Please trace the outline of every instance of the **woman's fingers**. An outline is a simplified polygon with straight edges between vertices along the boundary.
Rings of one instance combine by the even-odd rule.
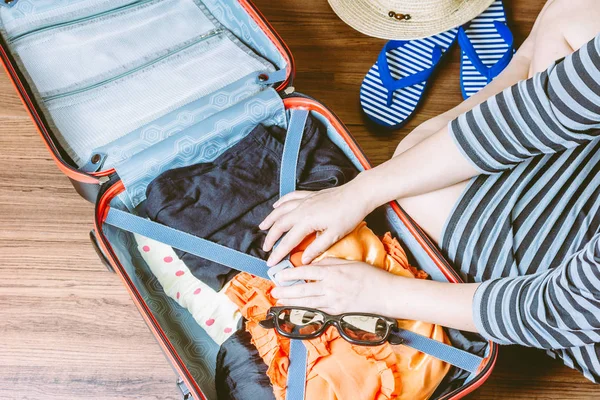
[[[312,283],[307,283],[284,287],[284,286],[275,287],[270,293],[277,299],[294,299],[308,297],[316,297],[324,295],[324,291],[323,286],[320,282],[316,282]]]
[[[299,201],[288,201],[283,205],[273,210],[259,225],[259,229],[266,230],[272,227],[274,223],[275,223],[285,215],[296,209],[300,203]]]
[[[294,200],[298,200],[303,199],[309,196],[314,194],[316,192],[306,191],[294,191],[283,196],[278,200],[274,203],[273,207],[276,208],[289,201]]]
[[[281,237],[284,233],[288,231],[293,227],[295,223],[294,219],[287,215],[278,219],[272,226],[269,230],[263,244],[263,251],[267,252],[272,250],[275,244]]]
[[[356,261],[333,257],[327,257],[320,260],[311,264],[311,266],[335,266],[333,265],[342,266],[348,264],[356,264]]]
[[[323,266],[314,266],[310,265],[301,267],[285,269],[277,274],[277,279],[281,281],[293,281],[297,280],[318,281],[322,281],[325,277],[327,272]]]
[[[271,267],[279,262],[293,250],[297,246],[303,241],[305,237],[312,233],[311,229],[306,225],[302,223],[298,223],[294,225],[273,250],[267,261],[267,265]]]
[[[302,307],[316,309],[323,311],[330,314],[336,314],[334,309],[328,308],[328,304],[327,297],[323,296],[317,297],[312,297],[292,299],[282,299],[276,303],[278,306],[295,307]]]
[[[331,233],[331,229],[328,229],[318,236],[304,251],[302,257],[302,263],[306,265],[310,263],[317,257],[327,250],[334,244],[339,240],[338,236]]]

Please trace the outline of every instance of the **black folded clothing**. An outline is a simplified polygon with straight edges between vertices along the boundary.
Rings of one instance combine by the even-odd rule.
[[[271,212],[273,203],[279,198],[279,177],[281,160],[286,131],[280,128],[258,125],[251,133],[212,162],[170,170],[157,177],[147,188],[146,213],[150,219],[180,230],[263,259],[268,255],[261,249],[266,233],[258,229],[258,224]],[[297,189],[302,190],[319,190],[344,184],[356,176],[357,170],[337,146],[327,137],[326,130],[319,122],[309,116],[304,132],[297,170]],[[229,268],[175,249],[178,255],[196,277],[218,291],[238,272]]]
[[[242,328],[226,340],[222,345],[217,356],[216,375],[215,382],[218,400],[275,400],[271,383],[267,374],[267,367],[256,348],[251,342],[251,335]]]

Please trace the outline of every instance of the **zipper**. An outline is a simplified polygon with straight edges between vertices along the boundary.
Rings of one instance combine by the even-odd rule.
[[[30,31],[22,33],[13,37],[8,40],[12,44],[22,39],[38,33],[44,32],[62,27],[74,25],[79,23],[88,21],[121,11],[123,11],[136,6],[151,2],[156,0],[137,0],[135,2],[112,9],[90,15],[72,20],[67,21],[60,23],[51,24],[46,26],[40,27]]]
[[[43,101],[50,101],[86,92],[120,79],[144,69],[179,53],[213,37],[217,36],[223,33],[225,29],[219,28],[208,32],[200,36],[192,42],[176,50],[162,56],[123,73],[86,87],[42,98]]]

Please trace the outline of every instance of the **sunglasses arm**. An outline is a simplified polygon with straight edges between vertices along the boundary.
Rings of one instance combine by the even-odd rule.
[[[388,337],[388,342],[393,345],[399,345],[403,343],[404,341],[404,339],[396,335],[396,334],[398,331],[396,327],[392,327],[390,333]]]
[[[273,318],[269,318],[259,322],[259,325],[264,328],[267,329],[271,329],[275,328],[275,326]]]

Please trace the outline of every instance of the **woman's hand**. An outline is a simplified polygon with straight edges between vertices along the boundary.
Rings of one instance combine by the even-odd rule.
[[[395,291],[395,286],[402,278],[365,263],[332,258],[328,258],[311,265],[284,270],[278,273],[277,278],[283,281],[306,280],[311,282],[287,287],[281,286],[272,289],[272,295],[278,300],[278,304],[286,306],[295,306],[316,308],[334,315],[349,312],[356,312],[373,313],[383,315],[389,315],[393,312],[389,307],[391,293]]]
[[[279,262],[288,254],[307,236],[314,232],[320,233],[316,239],[304,251],[302,260],[303,264],[308,264],[315,258],[355,228],[376,206],[371,206],[368,194],[371,190],[359,181],[360,174],[356,179],[342,186],[316,192],[300,191],[293,192],[281,198],[274,205],[274,209],[258,227],[263,230],[269,230],[263,245],[263,251],[271,251],[278,239],[288,232],[274,250],[267,261],[268,266],[273,266]]]
[[[477,332],[473,316],[473,298],[480,283],[464,284],[445,283],[419,279],[411,279],[396,275],[362,262],[350,261],[333,258],[328,258],[310,265],[283,270],[277,274],[278,280],[286,281],[305,280],[310,282],[287,287],[281,286],[273,288],[272,293],[280,305],[314,308],[336,315],[348,312],[371,313],[398,319],[419,320],[461,330]]]

